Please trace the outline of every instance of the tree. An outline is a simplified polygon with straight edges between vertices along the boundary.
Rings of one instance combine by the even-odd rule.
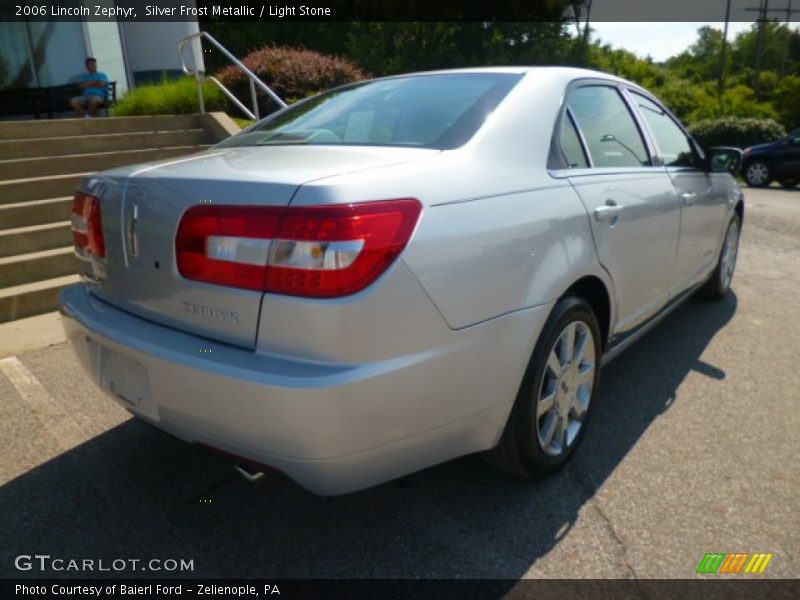
[[[666,62],[666,66],[681,78],[696,82],[712,80],[717,77],[719,68],[719,58],[722,48],[722,31],[707,26],[697,29],[698,37],[697,41],[685,51],[677,56],[670,59]]]

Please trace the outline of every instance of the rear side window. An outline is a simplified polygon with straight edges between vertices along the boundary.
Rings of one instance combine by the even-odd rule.
[[[559,141],[561,151],[568,168],[588,168],[588,163],[578,133],[572,120],[567,112],[562,120]]]
[[[635,92],[630,92],[657,144],[660,155],[666,166],[696,166],[696,161],[688,137],[665,111],[659,106],[647,98]]]
[[[584,86],[576,89],[569,93],[567,105],[574,116],[586,142],[594,167],[637,167],[648,166],[652,164],[640,131],[620,94],[616,88],[605,86]]]

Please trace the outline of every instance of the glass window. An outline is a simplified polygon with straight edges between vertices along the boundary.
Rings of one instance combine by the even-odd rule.
[[[696,166],[696,161],[688,137],[662,108],[647,98],[637,93],[631,92],[633,97],[658,146],[660,155],[666,166]]]
[[[14,14],[9,10],[0,8],[0,89],[12,89],[33,87],[37,86],[26,23],[21,21],[14,22]]]
[[[254,129],[229,139],[224,146],[308,144],[407,146],[448,150],[464,144],[476,133],[487,117],[520,79],[520,75],[501,73],[461,73],[399,77],[350,85],[321,94],[261,122]]]
[[[605,86],[585,86],[573,90],[568,96],[568,104],[586,141],[593,163],[595,167],[635,167],[650,166],[651,164],[642,136],[631,114],[616,88]]]
[[[565,113],[561,123],[561,128],[559,141],[560,147],[568,168],[588,168],[588,164],[579,135],[569,114]]]

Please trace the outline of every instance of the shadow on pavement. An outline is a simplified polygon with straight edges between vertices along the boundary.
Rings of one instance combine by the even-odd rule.
[[[689,301],[603,371],[601,396],[587,437],[568,468],[543,481],[519,481],[495,472],[473,455],[362,492],[335,498],[315,497],[279,474],[253,486],[234,473],[226,460],[176,440],[133,419],[34,469],[0,488],[0,575],[4,577],[165,576],[163,572],[94,573],[15,571],[13,561],[18,554],[43,554],[67,558],[182,558],[194,560],[194,572],[173,575],[211,577],[387,578],[396,577],[477,577],[517,579],[568,534],[580,511],[653,422],[673,405],[676,389],[692,369],[717,380],[727,375],[699,358],[715,333],[727,324],[736,312],[737,300],[733,294],[721,303]]]

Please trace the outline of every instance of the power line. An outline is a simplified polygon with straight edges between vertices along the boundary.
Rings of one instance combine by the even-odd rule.
[[[757,21],[758,25],[758,35],[756,45],[754,88],[756,92],[756,96],[760,99],[760,83],[761,61],[763,52],[764,34],[764,30],[765,24],[769,21],[768,16],[771,13],[780,13],[785,16],[787,32],[785,39],[783,57],[781,69],[781,75],[785,74],[786,63],[788,55],[788,48],[790,36],[789,25],[791,18],[794,13],[800,13],[800,9],[792,9],[792,0],[787,0],[787,6],[778,8],[769,8],[769,0],[761,0],[759,7],[748,7],[744,10],[751,12],[757,11],[759,14]]]

